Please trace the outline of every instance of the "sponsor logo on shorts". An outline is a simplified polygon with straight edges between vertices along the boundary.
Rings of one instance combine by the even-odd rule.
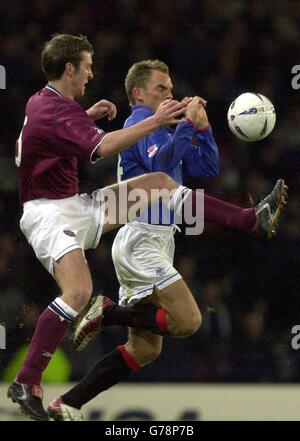
[[[71,237],[75,237],[76,235],[73,231],[69,230],[63,230],[64,234],[65,234]]]
[[[157,267],[156,270],[156,275],[159,276],[164,276],[166,273],[164,268],[162,267]]]

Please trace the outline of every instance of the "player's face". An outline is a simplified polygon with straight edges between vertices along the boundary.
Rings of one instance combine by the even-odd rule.
[[[166,99],[173,97],[172,92],[173,86],[169,75],[158,70],[153,70],[147,83],[145,87],[140,89],[140,95],[139,102],[150,108],[155,112],[160,104]]]
[[[80,63],[78,69],[74,71],[72,79],[72,83],[74,92],[74,98],[79,98],[83,96],[85,92],[85,89],[87,82],[93,78],[92,67],[92,54],[83,50]]]

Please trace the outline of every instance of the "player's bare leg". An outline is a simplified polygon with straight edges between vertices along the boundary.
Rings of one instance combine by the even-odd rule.
[[[202,321],[202,317],[197,304],[189,288],[183,279],[180,279],[162,290],[156,290],[154,294],[149,299],[155,304],[167,312],[166,319],[166,325],[168,334],[172,336],[181,337],[185,337],[193,334],[200,328]]]
[[[256,207],[250,208],[243,208],[226,202],[205,194],[203,199],[204,207],[204,222],[215,222],[227,228],[232,228],[257,237],[269,239],[276,235],[281,214],[287,204],[288,188],[283,179],[279,179],[275,185],[271,193],[260,203]],[[150,190],[156,189],[159,190],[164,189],[175,192],[171,200],[170,205],[179,215],[186,202],[187,204],[189,198],[193,217],[197,213],[196,208],[199,201],[199,196],[196,192],[179,185],[170,177],[164,173],[157,172],[143,175],[118,184],[113,185],[107,188],[115,194],[116,206],[116,216],[112,217],[108,216],[105,224],[103,228],[103,233],[111,230],[117,228],[128,220],[128,212],[135,202],[127,201],[126,208],[122,208],[122,204],[120,204],[120,197],[124,198],[124,192],[121,190],[126,187],[128,195],[131,190],[140,189],[144,190],[144,198],[141,199],[141,209],[145,208],[158,201],[157,195]],[[183,193],[186,198],[183,204],[179,202]],[[164,202],[168,203],[167,198]]]
[[[61,296],[62,300],[77,312],[81,312],[86,305],[91,295],[93,285],[92,280],[88,266],[85,260],[81,249],[76,249],[65,255],[54,264],[54,274],[56,281],[60,288],[62,293]]]
[[[153,361],[160,355],[162,348],[162,337],[140,329],[129,328],[128,342],[124,345],[119,347],[101,359],[83,379],[74,387],[64,395],[58,397],[50,403],[48,410],[49,414],[53,419],[63,421],[70,421],[81,420],[82,416],[80,411],[81,407],[96,396],[129,376],[131,372]]]
[[[82,350],[96,334],[100,332],[107,326],[117,325],[122,326],[127,326],[148,331],[154,334],[163,335],[167,334],[178,337],[182,337],[190,335],[196,332],[201,324],[201,314],[192,294],[184,281],[180,279],[162,290],[154,293],[132,307],[119,306],[105,296],[97,296],[94,303],[77,326],[74,335],[74,342],[78,350]]]
[[[48,420],[47,414],[43,408],[42,401],[43,394],[40,384],[43,371],[45,370],[53,354],[66,333],[69,329],[72,321],[76,318],[77,314],[82,310],[88,301],[92,291],[92,282],[89,270],[82,253],[82,249],[76,249],[66,254],[54,263],[54,275],[56,280],[62,291],[62,295],[54,300],[44,311],[39,318],[37,324],[26,359],[22,368],[18,374],[16,381],[11,384],[8,391],[8,396],[14,401],[20,404],[21,410],[33,419],[40,420]]]
[[[128,341],[124,346],[126,350],[133,358],[140,367],[141,367],[153,361],[158,358],[161,353],[163,344],[163,337],[142,329],[128,328]]]
[[[109,354],[108,354],[96,364],[84,379],[80,381],[77,385],[64,395],[55,399],[49,406],[48,411],[50,416],[57,420],[73,420],[78,419],[81,407],[96,396],[119,382],[128,376],[132,371],[141,367],[155,360],[161,353],[163,341],[163,337],[142,329],[129,328],[127,343]],[[197,331],[201,323],[201,315],[197,305],[189,289],[183,280],[178,280],[163,290],[158,291],[140,302],[146,304],[152,303],[167,311],[167,316],[166,321],[169,334],[176,336],[182,337],[190,335]],[[63,411],[67,408],[68,412]]]
[[[116,213],[113,209],[111,217],[107,212],[106,222],[103,227],[103,233],[119,227],[123,224],[129,221],[128,216],[129,209],[137,202],[128,200],[126,205],[120,203],[121,198],[128,196],[132,190],[144,190],[143,196],[141,199],[141,209],[145,209],[153,203],[157,202],[158,199],[152,190],[155,189],[160,190],[165,188],[168,192],[175,191],[179,186],[173,179],[164,173],[156,172],[142,175],[105,188],[101,191],[111,191],[115,194],[116,208]],[[166,199],[166,203],[170,200]],[[118,221],[123,220],[123,223]]]

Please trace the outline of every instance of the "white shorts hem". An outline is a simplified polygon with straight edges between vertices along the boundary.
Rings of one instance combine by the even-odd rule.
[[[72,251],[76,249],[80,249],[83,251],[79,244],[76,244],[69,246],[63,250],[57,255],[52,258],[51,261],[51,266],[49,269],[50,272],[52,276],[54,275],[54,271],[53,270],[54,266],[54,262],[56,262],[65,255]]]
[[[142,299],[152,295],[155,288],[159,290],[160,291],[166,288],[182,278],[182,276],[178,273],[175,274],[170,276],[156,284],[154,284],[151,286],[147,287],[142,290],[137,291],[136,293],[132,295],[128,298],[125,294],[120,296],[119,303],[120,306],[133,305]]]

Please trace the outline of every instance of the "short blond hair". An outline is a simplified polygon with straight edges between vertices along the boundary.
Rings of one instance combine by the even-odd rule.
[[[138,62],[134,63],[129,69],[125,79],[125,87],[127,96],[130,104],[133,105],[135,104],[133,93],[134,87],[145,87],[148,81],[153,70],[158,70],[164,73],[169,74],[169,69],[167,65],[163,62],[157,59],[153,60],[145,60]]]

